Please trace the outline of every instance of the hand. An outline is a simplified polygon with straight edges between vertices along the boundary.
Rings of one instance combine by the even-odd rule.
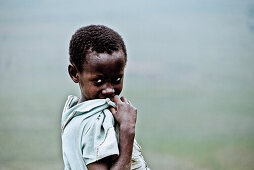
[[[113,99],[114,102],[116,103],[117,109],[113,108],[110,108],[111,111],[115,119],[119,124],[119,127],[124,127],[131,130],[133,127],[135,131],[135,127],[137,115],[137,109],[131,105],[131,104],[127,99],[123,97],[119,98],[118,94],[117,96],[116,94]]]

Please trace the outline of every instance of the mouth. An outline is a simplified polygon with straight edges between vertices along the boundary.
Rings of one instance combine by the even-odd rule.
[[[104,95],[100,94],[100,96],[99,94],[97,98],[102,99],[110,98],[108,99],[112,100],[113,100],[113,99],[115,95],[116,94],[108,95]]]

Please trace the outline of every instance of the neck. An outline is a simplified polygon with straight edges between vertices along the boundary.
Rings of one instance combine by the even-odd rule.
[[[86,101],[86,99],[81,93],[81,97],[78,102],[78,103],[82,103],[82,102]]]

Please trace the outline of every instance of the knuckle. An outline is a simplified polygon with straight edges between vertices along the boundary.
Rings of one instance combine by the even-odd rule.
[[[134,109],[132,110],[137,111],[137,108],[135,107],[132,108]]]
[[[136,114],[137,114],[137,108],[134,107],[133,109]]]

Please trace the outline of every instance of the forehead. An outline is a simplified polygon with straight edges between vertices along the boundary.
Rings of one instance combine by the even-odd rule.
[[[125,58],[124,53],[120,50],[121,51],[116,51],[111,54],[105,53],[90,52],[86,57],[86,61],[85,62],[83,65],[83,71],[94,73],[100,73],[107,74],[119,72],[123,71],[125,66]]]

